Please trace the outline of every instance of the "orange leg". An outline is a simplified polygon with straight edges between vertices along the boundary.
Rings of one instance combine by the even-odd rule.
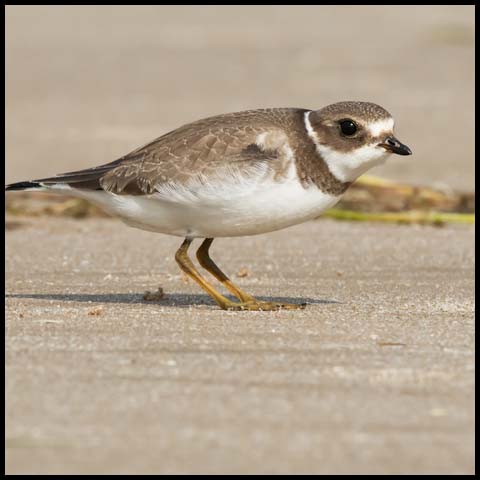
[[[305,304],[287,304],[259,301],[244,292],[236,286],[227,277],[215,264],[208,255],[208,251],[213,239],[206,239],[197,252],[197,256],[202,266],[211,273],[232,293],[240,299],[240,302],[234,302],[230,300],[217,291],[197,270],[188,255],[188,249],[193,239],[186,238],[176,253],[175,258],[181,269],[212,297],[221,308],[227,310],[251,310],[270,311],[284,309],[298,309],[305,308]]]

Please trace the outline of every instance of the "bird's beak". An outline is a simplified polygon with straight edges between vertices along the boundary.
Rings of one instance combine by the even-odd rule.
[[[411,155],[412,153],[409,147],[403,144],[393,136],[390,136],[385,139],[386,140],[378,145],[382,147],[389,152],[401,155]]]

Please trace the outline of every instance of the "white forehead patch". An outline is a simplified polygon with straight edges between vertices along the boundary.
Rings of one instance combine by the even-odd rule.
[[[392,118],[382,120],[366,125],[366,127],[370,132],[373,137],[379,137],[383,133],[388,133],[393,131],[394,123],[393,117]]]

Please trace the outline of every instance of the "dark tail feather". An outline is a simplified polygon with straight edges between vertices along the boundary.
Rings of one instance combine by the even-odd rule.
[[[71,186],[72,188],[94,190],[100,190],[101,188],[99,181],[101,176],[105,173],[105,169],[101,167],[94,169],[88,169],[76,172],[72,172],[51,177],[24,182],[20,182],[8,185],[5,188],[6,191],[10,191],[30,189],[48,189],[54,185],[63,184]]]
[[[102,190],[100,183],[100,180],[103,175],[118,165],[121,159],[120,159],[108,164],[86,169],[57,175],[53,177],[43,178],[25,182],[20,182],[4,186],[6,191],[15,191],[29,189],[47,189],[54,186],[56,184],[65,184],[77,189]]]
[[[38,183],[34,182],[30,182],[26,181],[28,182],[19,182],[8,185],[5,186],[5,191],[17,191],[34,188],[42,188],[42,186]]]

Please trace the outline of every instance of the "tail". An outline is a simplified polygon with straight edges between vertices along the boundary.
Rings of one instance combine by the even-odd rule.
[[[25,181],[23,182],[19,182],[11,184],[5,186],[5,191],[14,191],[29,190],[33,190],[44,189],[44,188],[41,184],[36,182]]]
[[[104,190],[102,183],[102,178],[109,172],[122,164],[123,157],[107,164],[82,170],[64,173],[51,177],[14,183],[5,186],[5,191],[13,191],[30,190],[28,191],[42,190],[55,191],[59,193],[66,193],[70,195],[73,191],[82,190],[91,191]],[[119,191],[125,190],[125,186],[132,180],[125,176],[126,180]],[[114,188],[108,190],[114,191]]]
[[[111,164],[103,166],[62,174],[51,177],[14,183],[5,186],[5,191],[13,191],[30,190],[28,191],[43,190],[56,191],[60,193],[60,191],[81,189],[92,190],[101,190],[100,180],[101,176],[111,168]]]

